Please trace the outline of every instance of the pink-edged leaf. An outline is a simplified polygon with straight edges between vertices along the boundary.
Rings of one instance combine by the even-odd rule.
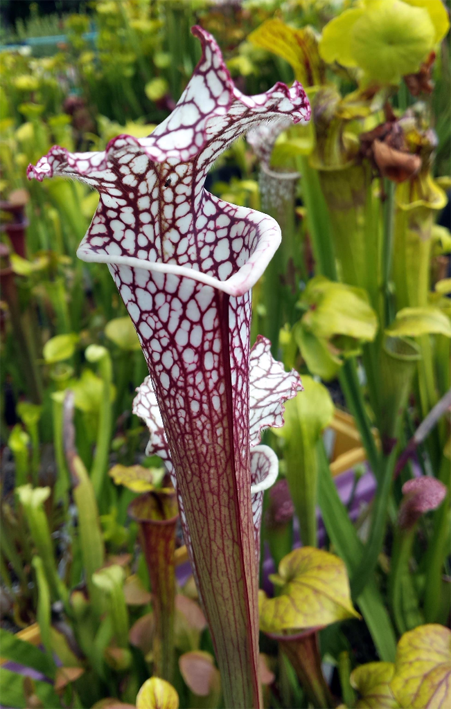
[[[151,652],[153,641],[153,637],[155,630],[155,621],[153,612],[149,612],[142,616],[134,623],[129,632],[129,640],[130,644],[140,649],[144,656]]]
[[[205,629],[207,625],[205,617],[200,607],[196,601],[189,597],[181,594],[177,594],[175,600],[176,609],[184,618],[189,628],[200,634]]]
[[[179,658],[179,667],[183,678],[186,684],[195,695],[205,697],[212,695],[217,702],[219,698],[220,688],[220,675],[214,664],[214,658],[210,653],[197,650],[185,653]],[[216,702],[211,705],[216,706]]]
[[[297,393],[303,389],[299,375],[294,369],[286,373],[282,363],[275,361],[271,354],[271,344],[268,339],[258,336],[250,354],[250,439],[251,447],[259,443],[261,436],[261,430],[268,427],[277,428],[284,426],[283,414],[284,410],[283,402],[295,397]]]
[[[275,680],[276,677],[274,673],[270,668],[269,663],[269,658],[267,654],[260,653],[259,658],[259,672],[261,684],[265,686],[272,684]]]
[[[158,425],[154,432],[161,455],[172,464],[182,520],[187,530],[199,588],[223,680],[224,701],[227,705],[248,706],[259,704],[258,655],[257,570],[251,496],[251,469],[249,395],[249,342],[252,289],[280,243],[280,227],[271,217],[252,210],[231,205],[207,193],[203,186],[208,168],[235,138],[261,122],[289,115],[294,122],[308,121],[311,109],[302,87],[296,81],[291,89],[280,83],[261,96],[244,97],[233,84],[215,40],[201,28],[193,28],[202,43],[203,55],[174,112],[146,139],[119,136],[109,143],[104,153],[72,155],[56,147],[34,167],[29,167],[29,177],[63,175],[84,181],[100,192],[99,206],[77,254],[85,261],[107,263],[136,329],[147,362],[169,448],[169,457]]]

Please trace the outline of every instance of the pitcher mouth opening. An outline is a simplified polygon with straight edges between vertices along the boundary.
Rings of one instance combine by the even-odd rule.
[[[186,277],[222,291],[230,295],[237,295],[235,288],[229,286],[228,281],[221,281],[211,276],[202,273],[192,268],[169,263],[145,261],[136,257],[118,256],[110,256],[106,254],[98,254],[92,251],[84,250],[82,247],[77,250],[77,257],[81,260],[90,263],[103,263],[109,265],[126,266],[143,270]]]
[[[84,262],[93,263],[102,263],[111,266],[121,266],[153,272],[189,278],[223,292],[232,297],[237,297],[245,294],[252,288],[262,275],[280,244],[281,238],[280,228],[276,221],[265,215],[261,215],[272,224],[266,239],[262,234],[262,239],[257,242],[257,246],[243,265],[224,281],[204,273],[192,267],[157,261],[149,261],[135,257],[123,255],[112,255],[96,252],[83,242],[77,250],[77,257]]]

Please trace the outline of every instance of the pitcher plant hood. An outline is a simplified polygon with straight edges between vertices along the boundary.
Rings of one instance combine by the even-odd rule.
[[[100,202],[89,229],[77,252],[82,260],[137,267],[156,272],[185,275],[232,295],[241,295],[252,287],[262,274],[280,241],[280,231],[276,222],[256,211],[231,205],[209,194],[203,187],[207,172],[218,157],[239,135],[260,123],[287,117],[296,123],[307,123],[310,117],[310,105],[301,85],[296,81],[290,89],[280,82],[266,93],[250,97],[242,94],[234,85],[216,42],[206,31],[196,26],[191,31],[201,40],[203,52],[200,62],[173,112],[145,139],[121,135],[110,141],[105,151],[73,154],[57,145],[34,166],[29,166],[27,176],[42,181],[44,177],[65,176],[80,180],[100,192]]]
[[[60,175],[81,180],[100,192],[100,204],[77,253],[82,260],[107,263],[136,329],[148,365],[151,388],[160,416],[156,424],[164,429],[154,450],[171,464],[184,527],[222,678],[225,705],[235,709],[261,706],[258,672],[258,576],[253,507],[261,512],[262,479],[275,474],[275,456],[263,447],[250,449],[261,426],[274,425],[273,418],[281,416],[280,394],[271,385],[272,362],[266,357],[257,364],[255,385],[250,393],[250,350],[251,288],[260,276],[280,243],[280,227],[271,217],[247,208],[231,205],[206,192],[203,186],[208,169],[234,139],[260,122],[288,116],[295,122],[308,122],[311,110],[302,86],[297,82],[289,89],[280,82],[266,93],[248,98],[235,88],[214,38],[197,26],[192,31],[201,40],[203,53],[195,72],[172,114],[146,139],[120,136],[110,142],[104,152],[72,154],[56,146],[27,173],[41,181],[45,176]],[[298,375],[292,372],[289,383],[289,397],[301,387]],[[260,340],[257,351],[268,347]]]

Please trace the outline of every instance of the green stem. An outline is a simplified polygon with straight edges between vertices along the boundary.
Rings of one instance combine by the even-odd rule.
[[[367,544],[365,545],[363,558],[361,560],[351,579],[351,587],[353,595],[358,597],[364,589],[376,567],[379,554],[382,548],[385,533],[386,523],[389,505],[389,499],[394,471],[396,463],[398,451],[398,446],[395,446],[385,462],[382,478],[379,482],[372,513],[372,522]]]
[[[16,593],[14,593],[12,580],[7,565],[5,557],[0,552],[0,582],[7,588],[9,593],[13,595],[16,601]]]
[[[52,395],[53,432],[53,436],[55,455],[57,467],[57,479],[55,487],[55,493],[56,501],[63,500],[65,507],[67,507],[68,499],[68,492],[70,488],[70,478],[64,454],[63,431],[63,403],[61,399],[63,392],[59,392]]]
[[[332,243],[331,230],[327,205],[322,192],[317,171],[310,167],[307,156],[299,156],[296,160],[299,171],[302,176],[302,191],[303,199],[307,212],[307,219],[317,271],[331,280],[337,280],[337,273]]]
[[[69,296],[69,318],[72,325],[72,332],[79,332],[82,328],[82,316],[85,303],[85,291],[83,283],[83,272],[82,261],[76,258],[76,264],[74,265],[72,287]]]
[[[75,455],[69,459],[69,466],[74,482],[73,496],[78,510],[78,524],[83,562],[90,599],[95,613],[99,618],[103,611],[103,604],[102,593],[94,584],[92,580],[93,574],[104,564],[104,545],[100,525],[95,493],[91,481],[79,456]]]
[[[129,617],[123,589],[124,575],[123,569],[118,565],[114,565],[103,569],[99,572],[93,575],[93,581],[103,592],[107,597],[107,606],[109,611],[115,639],[119,648],[128,649]]]
[[[338,668],[343,699],[346,705],[350,707],[354,706],[356,697],[350,682],[350,676],[352,668],[349,653],[343,650],[339,655],[338,662]]]
[[[388,592],[389,602],[399,635],[401,635],[409,629],[405,621],[403,605],[403,587],[405,575],[409,572],[408,566],[411,555],[415,532],[415,524],[413,529],[405,530],[397,529],[395,535],[390,565],[390,571]]]
[[[58,277],[51,281],[47,281],[44,285],[56,316],[56,328],[57,334],[65,334],[70,332],[71,328],[68,304],[66,298],[66,288],[63,278]]]
[[[269,529],[266,528],[266,536],[269,546],[271,555],[273,559],[276,568],[278,568],[280,562],[286,555],[292,551],[293,545],[293,528],[292,519],[288,523],[283,526]]]
[[[434,364],[434,357],[432,348],[430,335],[425,334],[419,338],[419,343],[422,356],[418,363],[418,388],[422,418],[424,420],[429,413],[439,400],[435,379]],[[441,453],[445,441],[440,441],[440,427],[436,427],[430,433],[426,444],[434,472],[440,469]]]
[[[282,702],[279,706],[281,707],[289,707],[294,706],[292,699],[292,693],[290,679],[290,673],[292,674],[297,684],[298,684],[297,678],[291,665],[286,655],[282,651],[279,644],[278,659],[278,665],[279,671],[277,684]]]
[[[99,372],[103,381],[103,391],[99,417],[99,424],[98,433],[94,458],[91,470],[91,478],[97,500],[100,499],[107,469],[112,430],[112,407],[110,399],[111,394],[112,374],[112,365],[109,353],[106,350],[104,355],[99,361]]]
[[[18,494],[23,508],[25,512],[33,543],[37,550],[41,560],[42,566],[53,600],[59,599],[63,602],[66,612],[70,612],[68,591],[58,574],[50,531],[46,514],[44,510],[42,501],[38,504],[31,498],[30,502],[27,499],[26,489],[32,486],[26,486],[22,488],[18,488]],[[35,493],[44,489],[36,488]]]
[[[335,549],[346,564],[349,577],[353,575],[363,555],[363,546],[340,498],[329,467],[322,439],[318,445],[318,456],[320,464],[319,486],[318,491],[320,507],[327,532]],[[383,600],[374,580],[372,578],[357,599],[360,610],[367,624],[381,660],[388,662],[393,662],[396,654],[396,637]]]
[[[15,277],[11,268],[1,268],[0,264],[0,281],[3,299],[7,302],[11,316],[11,321],[17,358],[20,363],[20,370],[27,383],[27,390],[33,403],[40,404],[43,398],[43,386],[35,355],[31,334],[31,328],[27,327],[27,323],[29,313],[22,314],[20,310],[17,288],[16,289]]]
[[[296,443],[289,445],[286,454],[287,478],[289,485],[290,492],[299,522],[302,542],[305,546],[317,547],[317,520],[316,516],[318,475],[318,466],[315,443],[310,444],[300,438]],[[300,446],[295,444],[301,442]]]
[[[370,179],[367,186],[366,207],[364,217],[364,243],[366,274],[365,282],[372,306],[378,315],[378,319],[381,324],[383,320],[382,314],[383,304],[381,285],[382,274],[381,273],[381,244],[382,238],[381,209],[380,200],[373,195],[373,181]]]
[[[426,623],[442,622],[441,613],[443,586],[443,567],[449,551],[450,505],[451,471],[451,467],[447,458],[444,455],[439,477],[448,488],[448,494],[439,509],[435,511],[433,530],[426,556],[425,575],[426,581],[424,601],[424,610]],[[443,622],[446,623],[446,617]]]
[[[394,237],[394,220],[395,198],[395,183],[387,178],[384,183],[386,198],[384,205],[384,233],[382,259],[382,283],[385,306],[384,310],[385,320],[385,326],[389,325],[393,319],[394,315],[394,308],[393,297],[390,286]]]
[[[383,344],[383,333],[379,330],[374,341],[370,342],[364,344],[362,352],[362,363],[364,367],[366,377],[368,396],[371,409],[374,413],[376,418],[376,424],[379,425],[380,423],[377,417],[378,413],[381,409],[380,401],[381,397],[380,368],[380,362]]]
[[[366,408],[360,383],[358,378],[356,362],[355,358],[349,358],[345,362],[340,372],[339,378],[341,387],[345,396],[346,402],[355,419],[357,427],[359,432],[368,457],[368,461],[376,478],[379,479],[380,454],[379,454],[371,427],[371,423]]]
[[[451,358],[451,340],[447,337],[443,335],[436,335],[435,338],[436,362],[435,362],[439,395],[442,396],[451,388],[451,368],[448,366]]]
[[[31,424],[28,427],[28,433],[29,431],[32,447],[32,452],[31,463],[32,477],[34,485],[37,486],[38,484],[38,479],[40,464],[40,445],[39,440],[38,423]]]
[[[437,403],[438,399],[435,383],[433,357],[431,343],[429,335],[424,335],[419,339],[422,355],[422,357],[419,363],[419,376],[422,381],[420,382],[421,392],[422,419],[424,419],[432,408]]]
[[[24,553],[20,554],[17,550],[13,532],[10,525],[5,523],[3,509],[0,508],[0,552],[12,567],[21,585],[21,591],[23,595],[29,596],[28,579],[24,569],[24,561],[25,563]]]
[[[73,611],[74,623],[74,628],[77,642],[97,675],[106,682],[106,674],[105,670],[106,666],[104,662],[103,656],[98,653],[95,643],[96,634],[98,630],[99,622],[90,611],[89,601],[84,595],[82,591],[74,591],[71,596],[71,602]]]
[[[51,601],[49,588],[47,584],[47,578],[45,573],[43,560],[38,556],[34,556],[32,562],[35,572],[38,591],[37,620],[39,627],[41,642],[51,659],[53,656],[53,652],[51,636]]]

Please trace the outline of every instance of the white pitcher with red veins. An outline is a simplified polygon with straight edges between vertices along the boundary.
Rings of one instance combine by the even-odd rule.
[[[307,123],[311,109],[302,86],[296,81],[290,89],[280,82],[264,94],[248,97],[236,89],[213,37],[199,27],[192,28],[203,46],[202,58],[174,111],[149,137],[139,140],[125,134],[111,140],[104,152],[72,154],[57,146],[28,171],[28,177],[39,179],[61,175],[83,181],[100,192],[99,206],[77,253],[82,260],[107,264],[136,328],[150,374],[139,391],[134,410],[146,419],[152,433],[151,448],[165,459],[176,487],[185,535],[221,673],[225,706],[233,709],[261,707],[258,672],[258,549],[263,488],[277,477],[277,458],[267,446],[257,446],[261,427],[282,425],[283,401],[302,389],[298,374],[288,373],[269,355],[269,342],[260,337],[250,353],[251,289],[265,269],[281,241],[280,228],[274,219],[257,211],[229,204],[204,190],[205,176],[217,157],[241,134],[262,122],[288,117],[294,122]]]

